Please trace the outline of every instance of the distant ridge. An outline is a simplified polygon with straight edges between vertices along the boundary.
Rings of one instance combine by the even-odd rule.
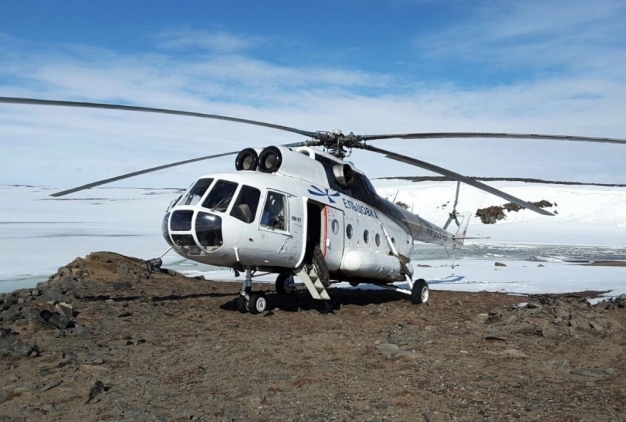
[[[626,187],[626,184],[612,184],[594,183],[578,182],[556,181],[528,178],[508,178],[486,177],[471,177],[472,179],[482,181],[501,181],[514,182],[537,183],[546,184],[569,185],[576,185],[578,186],[583,185],[609,187]],[[407,177],[383,177],[372,179],[375,180],[391,180],[395,179],[400,180],[405,180],[413,182],[434,181],[454,181],[453,179],[441,176],[429,176]]]

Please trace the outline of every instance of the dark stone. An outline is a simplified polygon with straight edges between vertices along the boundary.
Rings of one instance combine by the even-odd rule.
[[[45,310],[41,312],[41,316],[45,321],[59,329],[64,329],[69,326],[71,321],[63,315],[58,314]]]
[[[41,390],[43,391],[47,391],[52,389],[60,385],[63,381],[61,380],[55,380],[43,386]]]
[[[4,391],[0,391],[0,404],[4,403],[5,401],[9,400],[10,396],[10,394]]]
[[[14,322],[18,320],[23,318],[23,317],[21,313],[21,307],[18,305],[11,305],[11,307],[1,313],[0,314],[0,321],[9,322]]]
[[[506,267],[507,265],[503,263],[499,262],[495,262],[495,266],[498,267]]]
[[[85,404],[87,404],[92,400],[98,395],[104,392],[105,392],[105,387],[102,381],[98,380],[97,380],[91,388],[89,392],[88,400],[87,400]]]
[[[43,297],[46,301],[53,302],[69,302],[71,298],[67,295],[59,291],[55,290],[47,290],[43,293]]]

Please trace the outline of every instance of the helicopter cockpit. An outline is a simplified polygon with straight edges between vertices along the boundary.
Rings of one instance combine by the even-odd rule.
[[[176,250],[186,255],[198,256],[213,252],[219,249],[224,244],[223,231],[223,216],[229,215],[247,224],[254,223],[261,195],[260,189],[242,184],[240,189],[238,183],[222,179],[206,178],[200,178],[192,186],[183,197],[171,205],[162,222],[162,230],[165,240]],[[232,201],[238,191],[237,198]]]

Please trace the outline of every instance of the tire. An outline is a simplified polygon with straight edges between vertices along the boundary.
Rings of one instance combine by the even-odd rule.
[[[248,309],[251,314],[258,314],[264,312],[267,308],[267,302],[264,296],[257,294],[252,294],[250,298],[248,305]]]
[[[288,295],[294,292],[295,288],[292,284],[293,282],[293,278],[292,274],[284,273],[280,273],[277,277],[275,286],[277,294],[282,295]]]
[[[247,313],[248,311],[247,301],[245,297],[240,295],[237,300],[237,310],[241,313]]]
[[[414,282],[413,287],[411,291],[411,300],[412,304],[419,304],[426,303],[429,299],[429,289],[428,285],[424,279],[419,279]]]

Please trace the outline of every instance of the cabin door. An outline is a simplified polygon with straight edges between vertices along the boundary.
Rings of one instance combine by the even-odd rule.
[[[339,269],[342,260],[344,248],[344,216],[341,210],[327,206],[325,206],[323,212],[323,225],[322,230],[324,241],[321,246],[329,271],[334,271]]]

